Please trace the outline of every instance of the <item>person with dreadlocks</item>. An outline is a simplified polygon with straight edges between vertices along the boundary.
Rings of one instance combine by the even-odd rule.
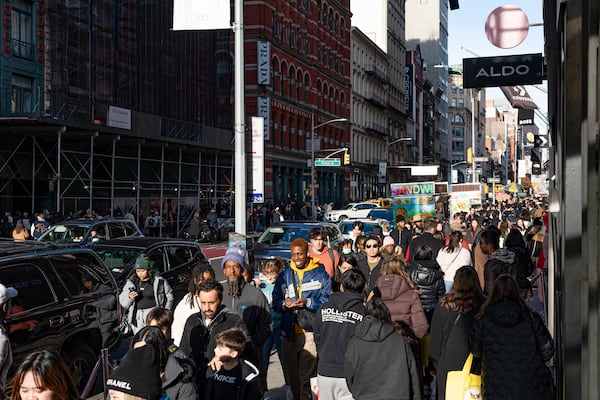
[[[265,343],[272,333],[272,321],[270,307],[268,301],[261,290],[251,284],[246,283],[242,271],[246,269],[244,245],[240,242],[235,242],[226,251],[221,264],[227,281],[223,296],[222,304],[242,319],[246,326],[253,345],[252,349],[246,348],[247,356],[253,364],[262,367],[262,349]]]

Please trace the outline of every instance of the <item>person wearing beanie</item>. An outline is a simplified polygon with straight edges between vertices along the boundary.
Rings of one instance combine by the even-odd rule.
[[[145,345],[140,347],[131,349],[122,360],[119,366],[113,370],[106,382],[106,387],[108,388],[110,400],[121,400],[125,398],[125,395],[133,396],[137,399],[150,400],[159,400],[161,396],[161,389],[160,364],[158,355],[155,349],[149,345]]]
[[[394,257],[399,257],[404,258],[401,246],[396,246],[394,239],[390,236],[386,236],[383,241],[382,248],[381,246],[380,253],[381,257],[385,260]]]
[[[315,375],[316,361],[316,347],[311,325],[300,326],[297,321],[298,312],[303,309],[311,313],[315,313],[321,305],[328,301],[331,288],[331,279],[321,264],[316,260],[309,256],[307,240],[298,237],[290,244],[291,258],[288,268],[284,269],[277,278],[273,292],[272,308],[282,314],[282,346],[283,370],[287,381],[290,385],[294,400],[311,399],[310,378]]]
[[[3,393],[5,393],[5,386],[9,370],[13,360],[12,355],[12,351],[9,339],[9,333],[5,323],[6,318],[10,315],[11,303],[11,299],[17,296],[18,292],[12,287],[6,287],[0,283],[0,399],[4,399]]]
[[[138,332],[141,328],[145,326],[147,316],[151,309],[155,307],[160,307],[172,309],[174,298],[172,289],[166,280],[159,275],[156,271],[152,269],[151,260],[145,255],[140,255],[135,262],[135,274],[130,277],[125,284],[119,296],[119,300],[122,307],[128,311],[128,322],[132,326],[134,334]]]
[[[396,221],[394,229],[390,232],[389,236],[394,239],[394,241],[402,250],[402,254],[406,254],[409,244],[411,238],[411,234],[410,230],[406,226],[406,222],[405,218],[401,215],[396,215]]]
[[[246,356],[256,365],[262,366],[261,358],[263,345],[272,334],[272,323],[271,312],[268,301],[261,290],[252,285],[245,282],[242,271],[247,268],[245,261],[246,254],[244,246],[241,242],[235,242],[227,250],[221,263],[227,282],[227,289],[223,294],[222,304],[241,318],[246,325],[253,346],[247,349]]]

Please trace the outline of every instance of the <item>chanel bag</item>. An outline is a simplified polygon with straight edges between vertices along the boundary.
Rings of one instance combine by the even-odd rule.
[[[308,332],[313,332],[313,326],[314,312],[312,312],[306,308],[301,309],[297,310],[296,317],[296,321],[299,326],[303,329]],[[294,273],[293,280],[294,290],[295,290],[297,300],[300,296],[295,279],[296,275]]]

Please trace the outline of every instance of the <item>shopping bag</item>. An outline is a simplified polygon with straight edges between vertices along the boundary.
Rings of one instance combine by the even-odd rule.
[[[466,360],[462,370],[458,371],[449,371],[447,375],[446,388],[446,400],[481,400],[483,399],[481,391],[481,376],[471,373],[471,367],[473,360],[473,355],[471,352]]]
[[[319,394],[318,381],[318,377],[311,377],[310,379],[310,383],[312,395],[312,399],[315,400],[319,400]]]

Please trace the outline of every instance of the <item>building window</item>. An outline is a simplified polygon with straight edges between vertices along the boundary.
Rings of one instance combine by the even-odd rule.
[[[227,60],[221,60],[217,62],[216,70],[217,76],[217,89],[222,90],[230,90],[232,86],[232,70],[231,63]]]
[[[12,102],[11,111],[14,113],[30,113],[33,109],[33,79],[31,78],[19,75],[12,75]]]
[[[457,99],[455,98],[451,98],[451,102],[450,106],[452,107],[456,107],[457,105]]]
[[[464,98],[459,98],[458,101],[458,107],[463,108],[464,108]]]
[[[452,120],[453,123],[457,123],[464,124],[464,120],[462,116],[459,114],[455,114],[452,119]]]
[[[33,60],[33,51],[32,2],[24,0],[14,0],[11,15],[11,34],[12,56]]]
[[[453,127],[452,128],[452,137],[456,139],[464,139],[464,127],[460,126],[455,126]]]
[[[460,86],[459,89],[459,94],[464,94],[464,90],[463,86]]]
[[[456,94],[457,92],[457,87],[454,83],[453,85],[452,83],[451,88],[452,93]]]

